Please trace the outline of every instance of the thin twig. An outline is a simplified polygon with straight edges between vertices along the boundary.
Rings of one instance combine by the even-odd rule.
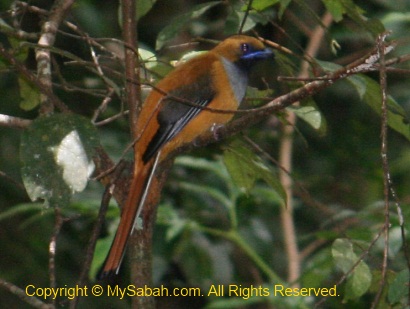
[[[0,287],[1,287],[7,290],[14,295],[18,296],[17,297],[31,306],[38,309],[54,309],[55,307],[54,305],[45,303],[36,297],[34,296],[28,296],[26,292],[26,290],[24,290],[13,284],[2,279],[0,279]]]
[[[103,113],[106,109],[108,105],[111,102],[112,98],[113,93],[114,95],[114,90],[112,89],[107,89],[109,90],[104,99],[97,109],[95,111],[91,120],[92,123],[95,124],[97,120],[101,113]]]
[[[43,47],[53,46],[55,41],[58,28],[71,7],[75,0],[56,0],[53,5],[50,11],[50,14],[47,21],[43,24],[40,38],[38,41],[38,46],[43,46],[36,49],[37,70],[38,80],[40,84],[50,92],[52,92],[52,82],[51,59],[51,54],[49,49]],[[40,113],[45,114],[51,114],[54,110],[53,102],[49,102],[49,96],[42,94],[40,96],[41,104]]]
[[[24,31],[20,29],[16,29],[6,24],[4,20],[0,23],[0,33],[4,34],[8,37],[13,37],[22,40],[36,40],[40,37],[38,33],[33,33]]]
[[[374,237],[366,250],[363,251],[360,255],[357,260],[347,272],[343,274],[335,284],[336,286],[340,286],[349,276],[363,260],[367,255],[369,255],[371,248],[372,248],[383,233],[385,228],[381,228],[377,234]],[[315,308],[317,308],[321,306],[326,301],[328,297],[323,297],[319,302],[315,304]]]
[[[123,111],[121,111],[115,115],[114,115],[103,120],[97,122],[93,122],[94,125],[98,127],[98,126],[102,126],[112,122],[118,119],[123,117],[128,114],[129,111],[127,110]]]
[[[52,236],[51,237],[49,245],[49,269],[50,287],[52,288],[57,288],[56,271],[55,259],[56,253],[57,239],[59,235],[64,221],[61,213],[61,209],[59,207],[55,207],[55,222]],[[56,305],[56,301],[54,298],[53,301],[54,305]]]
[[[30,120],[12,116],[1,114],[0,115],[0,126],[6,127],[25,128],[30,125],[32,121]]]
[[[300,277],[301,263],[300,253],[298,248],[297,241],[296,230],[294,225],[293,212],[293,185],[292,178],[282,170],[279,174],[280,180],[285,190],[287,197],[286,207],[281,207],[281,220],[284,240],[288,263],[288,282],[292,282],[294,287],[298,287],[297,281]],[[279,162],[287,171],[292,172],[293,142],[293,135],[296,122],[296,115],[293,113],[288,113],[287,121],[290,125],[285,126],[283,130],[283,135],[281,139],[279,153]],[[312,33],[309,43],[306,49],[305,55],[310,58],[313,58],[318,51],[325,33],[325,28],[319,25]],[[299,77],[303,78],[308,76],[309,64],[307,61],[302,61]],[[329,26],[333,20],[331,15],[328,11],[322,18],[322,24]]]
[[[379,303],[381,295],[383,291],[386,280],[387,269],[388,265],[389,236],[390,218],[390,205],[389,196],[390,188],[389,190],[390,180],[390,172],[388,156],[388,118],[387,95],[386,91],[387,87],[387,83],[385,65],[385,39],[388,33],[380,35],[377,42],[377,46],[379,53],[379,71],[381,94],[382,101],[381,104],[381,154],[383,174],[383,179],[384,211],[385,220],[383,228],[384,234],[384,244],[383,259],[381,273],[381,278],[379,284],[379,288],[373,301],[371,308],[373,309],[377,307]]]
[[[65,79],[56,60],[53,57],[54,73],[56,74],[56,78],[59,80],[60,84],[58,83],[53,83],[53,87],[57,88],[62,89],[66,92],[74,92],[83,93],[94,97],[101,98],[105,98],[107,95],[107,89],[103,88],[98,89],[98,88],[91,89],[77,86],[72,84]],[[87,66],[87,70],[88,69],[94,73],[96,73],[94,71]]]
[[[108,209],[109,203],[113,194],[115,187],[115,182],[118,178],[122,171],[122,168],[118,168],[116,171],[117,175],[111,178],[112,183],[106,186],[102,197],[100,209],[90,237],[86,252],[85,258],[82,269],[81,273],[77,282],[77,285],[81,287],[84,286],[88,276],[89,270],[91,265],[96,244],[99,237],[102,225],[105,219],[105,216]],[[76,309],[79,299],[78,297],[75,297],[70,304],[70,309]]]
[[[245,14],[243,18],[242,19],[241,24],[239,28],[238,32],[240,35],[243,31],[243,29],[247,20],[249,13],[252,8],[253,0],[249,0],[246,11],[245,10]]]
[[[26,190],[23,184],[6,174],[5,172],[1,171],[0,172],[0,177],[2,177],[6,179],[9,182],[13,183],[16,187],[24,192],[26,192]]]
[[[11,65],[15,67],[18,72],[28,81],[33,84],[38,88],[41,93],[48,97],[49,100],[63,112],[69,112],[68,108],[53,92],[50,88],[44,86],[37,77],[33,73],[28,70],[26,66],[21,63],[8,51],[6,49],[1,43],[0,45],[0,56],[7,60]]]
[[[300,256],[302,261],[304,260],[314,252],[320,247],[326,243],[327,243],[331,240],[330,239],[320,238],[317,239],[310,243],[300,251]],[[341,234],[353,225],[356,225],[360,223],[359,219],[357,218],[348,218],[339,224],[331,228],[330,231],[332,231],[338,234]]]

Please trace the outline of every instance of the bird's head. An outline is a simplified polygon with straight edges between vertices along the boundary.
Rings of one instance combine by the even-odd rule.
[[[242,35],[236,35],[226,39],[214,48],[213,51],[218,55],[223,57],[229,61],[240,64],[246,67],[250,67],[259,60],[270,58],[274,56],[273,51],[265,47],[263,43],[257,39],[253,37]]]

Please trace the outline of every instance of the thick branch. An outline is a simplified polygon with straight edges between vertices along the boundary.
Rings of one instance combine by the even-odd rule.
[[[139,68],[137,53],[136,14],[136,0],[122,0],[123,37],[125,45],[125,64],[127,104],[129,109],[129,123],[131,132],[134,140],[140,134],[137,131],[137,124],[141,102],[140,84],[138,68]],[[157,178],[151,186],[151,193],[146,203],[144,211],[144,228],[136,230],[132,235],[130,240],[131,262],[131,282],[139,287],[144,285],[151,286],[152,280],[152,233],[156,215],[156,207],[159,201],[160,192],[163,183]],[[132,308],[154,308],[155,305],[153,297],[138,297],[133,299]],[[153,191],[158,190],[158,195]]]
[[[281,170],[279,174],[280,180],[286,192],[287,200],[286,207],[281,207],[281,221],[286,254],[288,258],[288,282],[292,283],[292,287],[299,287],[297,281],[300,276],[301,262],[293,216],[294,201],[293,196],[293,180],[289,173]],[[279,156],[279,164],[285,169],[290,172],[292,171],[293,145],[293,141],[294,132],[297,120],[295,113],[288,113],[287,120],[288,125],[283,128],[283,134],[280,141]],[[322,19],[323,24],[317,26],[311,34],[305,53],[305,59],[309,58],[313,59],[317,53],[320,47],[325,34],[325,30],[331,23],[333,19],[330,13],[327,11]],[[303,59],[298,77],[305,78],[309,76],[309,62]]]
[[[136,25],[135,13],[136,11],[136,1],[132,0],[124,0],[122,3],[123,29],[123,35],[125,50],[125,73],[127,82],[126,85],[127,103],[129,110],[129,115],[130,127],[133,137],[138,136],[136,130],[141,99],[139,77],[138,66],[138,59],[136,51],[138,50],[137,42]]]

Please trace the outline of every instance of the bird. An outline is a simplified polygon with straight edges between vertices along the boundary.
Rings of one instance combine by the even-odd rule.
[[[193,142],[202,134],[226,123],[234,116],[233,112],[217,112],[222,110],[229,111],[236,111],[244,98],[248,82],[248,75],[252,66],[261,60],[273,57],[273,52],[258,39],[247,35],[235,35],[225,39],[212,49],[189,60],[178,66],[159,82],[151,91],[141,108],[138,119],[134,149],[134,168],[129,192],[121,213],[120,222],[108,255],[98,278],[103,278],[118,274],[125,252],[128,240],[142,211],[156,167],[175,150],[182,146]]]

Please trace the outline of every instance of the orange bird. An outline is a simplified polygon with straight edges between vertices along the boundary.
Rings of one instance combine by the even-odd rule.
[[[132,233],[134,225],[142,210],[156,166],[174,150],[184,144],[190,143],[203,133],[211,129],[216,125],[222,125],[226,123],[233,117],[232,113],[218,113],[217,110],[236,110],[244,97],[248,82],[248,73],[253,64],[260,60],[273,56],[272,51],[265,48],[263,44],[255,38],[242,35],[236,35],[228,38],[211,50],[194,58],[179,66],[158,83],[148,96],[142,107],[139,117],[137,127],[138,137],[134,147],[134,170],[129,194],[122,210],[120,223],[100,277],[104,277],[118,273],[124,254],[129,237]]]

